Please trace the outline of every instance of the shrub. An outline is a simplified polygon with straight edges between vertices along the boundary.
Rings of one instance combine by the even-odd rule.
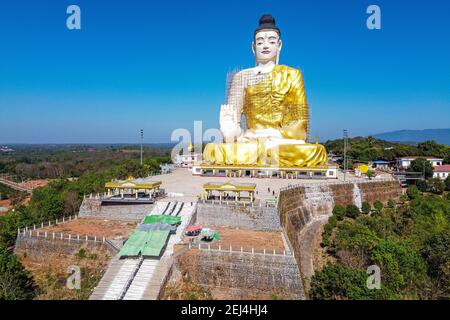
[[[412,185],[408,187],[406,193],[409,198],[410,199],[412,200],[417,198],[421,195],[420,194],[418,187],[414,185]]]
[[[333,214],[338,220],[342,220],[344,217],[346,213],[346,208],[344,206],[337,204],[333,209]]]
[[[87,253],[85,249],[83,248],[81,248],[76,255],[78,258],[82,259],[87,257]]]
[[[374,204],[374,207],[377,212],[381,212],[381,211],[383,208],[383,203],[381,201],[377,200]]]
[[[365,271],[354,268],[350,268],[338,263],[334,265],[328,263],[323,269],[315,273],[311,281],[310,297],[313,299],[325,300],[350,299],[354,300],[363,299],[373,299],[382,292],[379,290],[372,290],[368,289],[366,283],[367,279],[367,275]]]
[[[435,194],[442,194],[444,191],[446,186],[445,185],[444,181],[438,178],[433,178],[428,181],[428,187],[429,191]]]
[[[359,208],[355,205],[351,204],[346,207],[346,216],[350,218],[356,219],[360,213],[360,212]]]
[[[36,293],[36,287],[31,276],[17,259],[15,255],[10,253],[4,248],[0,248],[0,300],[21,300],[32,299]]]
[[[375,171],[372,170],[368,170],[366,174],[370,181],[373,177],[377,176],[376,175]]]
[[[333,230],[336,226],[338,221],[337,217],[333,215],[333,216],[330,217],[327,223],[324,227],[324,230],[322,234],[322,245],[324,246],[328,246],[329,244],[329,238]]]
[[[371,211],[371,205],[367,202],[363,202],[362,205],[362,213],[367,214],[369,214]]]
[[[410,199],[406,194],[402,194],[399,199],[401,202],[401,203],[405,203]]]
[[[395,208],[396,203],[393,199],[389,199],[387,203],[388,207],[391,208]]]
[[[445,185],[445,187],[446,191],[450,191],[450,175],[448,176],[447,177],[444,181]]]
[[[428,186],[426,181],[422,180],[417,180],[416,183],[416,185],[419,190],[419,191],[423,192],[427,192],[428,190]]]

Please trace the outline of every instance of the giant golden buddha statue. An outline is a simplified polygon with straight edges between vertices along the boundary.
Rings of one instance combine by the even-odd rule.
[[[270,15],[263,15],[255,32],[252,46],[256,61],[256,67],[243,70],[234,74],[230,79],[227,95],[227,103],[221,106],[220,117],[220,129],[225,141],[221,143],[210,143],[205,146],[202,160],[213,165],[246,165],[292,167],[315,167],[323,165],[328,161],[325,148],[317,143],[312,144],[307,142],[308,134],[308,108],[302,75],[301,71],[278,63],[279,56],[282,46],[280,31],[275,25],[275,19]],[[242,127],[242,117],[245,117],[245,131]]]

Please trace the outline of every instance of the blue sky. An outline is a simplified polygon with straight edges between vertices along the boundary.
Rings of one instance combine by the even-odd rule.
[[[312,119],[312,135],[324,140],[341,136],[342,128],[347,128],[351,136],[364,135],[400,129],[449,128],[450,122],[450,0],[415,1],[349,0],[286,1],[252,0],[203,1],[83,0],[62,1],[40,0],[9,0],[0,4],[0,143],[52,143],[137,142],[139,128],[145,128],[145,142],[169,142],[171,131],[177,128],[193,129],[193,120],[202,120],[204,129],[218,127],[219,107],[224,100],[226,73],[235,68],[252,67],[254,63],[251,47],[252,35],[261,14],[271,12],[282,32],[283,46],[280,63],[300,68],[303,72]],[[69,31],[66,27],[66,7],[75,3],[81,7],[82,30]],[[366,8],[371,4],[379,4],[382,14],[382,30],[366,29]]]

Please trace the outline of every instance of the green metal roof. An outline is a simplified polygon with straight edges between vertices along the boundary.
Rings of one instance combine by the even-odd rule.
[[[143,224],[163,223],[171,224],[172,225],[177,224],[181,222],[181,217],[177,216],[163,215],[150,215],[145,217]]]
[[[120,251],[118,255],[121,257],[126,256],[137,256],[141,255],[146,256],[159,256],[166,243],[168,237],[169,237],[170,230],[163,230],[141,231],[135,230],[131,235]]]

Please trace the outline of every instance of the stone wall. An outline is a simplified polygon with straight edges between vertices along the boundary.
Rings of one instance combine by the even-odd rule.
[[[235,252],[226,252],[222,251],[190,249],[176,258],[176,263],[181,271],[187,272],[192,280],[197,284],[210,291],[215,299],[270,299],[272,294],[277,294],[286,299],[304,299],[302,283],[295,259],[292,255],[286,255],[258,254]]]
[[[281,230],[280,220],[277,209],[273,207],[245,206],[226,204],[214,204],[198,203],[197,206],[196,222],[206,226],[218,226],[238,228],[257,230]]]
[[[154,204],[139,204],[117,205],[102,205],[102,201],[99,199],[93,199],[85,198],[80,206],[79,217],[102,217],[110,219],[127,220],[141,220],[153,210]]]

